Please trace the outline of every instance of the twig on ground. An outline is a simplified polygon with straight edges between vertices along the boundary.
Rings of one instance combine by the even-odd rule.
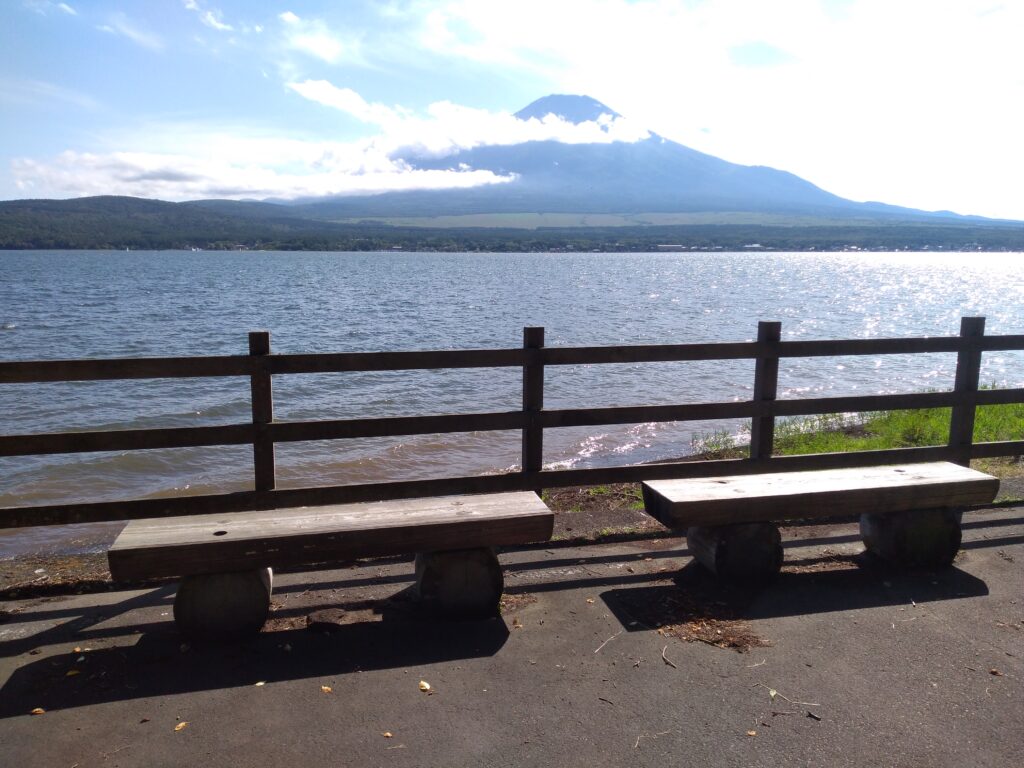
[[[780,693],[775,689],[763,683],[755,683],[753,687],[762,687],[769,691],[770,697],[773,698],[776,696],[792,704],[799,706],[811,706],[816,707],[821,705],[817,703],[798,701],[791,699]]]
[[[663,648],[661,656],[664,662],[673,668],[678,669],[677,665],[667,658],[666,652],[667,650],[667,645]]]
[[[760,662],[750,665],[746,665],[746,668],[755,668],[763,665],[766,663],[767,659],[765,658]]]
[[[620,635],[625,630],[621,630],[607,639],[602,643],[594,651],[595,654],[601,650],[612,640],[616,637]]]
[[[671,731],[665,731],[650,735],[644,734],[639,734],[634,745],[634,749],[638,749],[641,739],[645,737],[652,739],[668,734]]]
[[[614,706],[614,702],[606,698],[602,697],[598,697],[599,700],[609,704],[610,705]]]

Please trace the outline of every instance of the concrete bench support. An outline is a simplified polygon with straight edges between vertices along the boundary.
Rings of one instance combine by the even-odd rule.
[[[174,620],[182,635],[201,640],[227,640],[258,632],[268,618],[272,588],[272,570],[267,567],[239,572],[188,575],[180,583],[174,602]]]
[[[500,564],[494,550],[488,547],[418,553],[415,560],[416,592],[424,608],[447,618],[470,619],[489,618],[498,615],[501,595],[503,591],[503,576]]]
[[[863,513],[860,518],[860,532],[867,551],[892,564],[910,568],[922,567],[927,568],[946,567],[953,562],[961,543],[961,513],[948,509],[929,509],[903,512],[898,514],[881,514]]]
[[[776,525],[762,522],[719,526],[694,526],[687,529],[687,541],[690,552],[702,565],[724,580],[737,581],[756,581],[774,577],[780,570],[783,558],[780,532]]]

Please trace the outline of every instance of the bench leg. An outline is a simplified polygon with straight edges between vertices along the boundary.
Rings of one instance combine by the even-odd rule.
[[[503,574],[497,557],[492,548],[478,548],[418,553],[415,558],[416,592],[424,607],[448,618],[477,619],[497,616],[500,611],[500,600],[503,589]]]
[[[237,638],[259,632],[268,617],[272,587],[272,571],[269,567],[250,571],[186,576],[179,585],[174,604],[174,618],[179,631],[186,636],[198,640],[223,640]]]
[[[687,531],[687,542],[690,552],[702,565],[722,579],[739,581],[754,581],[773,577],[779,572],[783,558],[780,533],[778,527],[771,523],[747,523],[730,525],[690,527]]]
[[[888,514],[862,514],[860,520],[860,530],[863,542],[869,552],[892,564],[910,568],[919,567],[936,568],[949,566],[958,552],[961,542],[961,513],[947,509],[928,509]]]

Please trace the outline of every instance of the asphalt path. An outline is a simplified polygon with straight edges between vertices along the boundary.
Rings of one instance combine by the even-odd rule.
[[[8,766],[522,766],[1021,766],[1024,753],[1024,507],[1001,507],[965,516],[964,550],[949,570],[902,573],[865,560],[853,525],[785,529],[787,567],[777,580],[754,589],[721,588],[690,561],[682,537],[577,547],[554,544],[505,552],[506,594],[502,618],[480,622],[444,622],[421,616],[407,594],[413,571],[409,561],[368,561],[341,570],[278,575],[269,629],[245,644],[208,648],[183,643],[170,622],[174,586],[138,591],[37,598],[0,603],[0,753]]]

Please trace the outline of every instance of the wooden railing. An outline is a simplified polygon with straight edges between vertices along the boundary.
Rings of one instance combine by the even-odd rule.
[[[602,347],[544,347],[544,328],[525,327],[522,349],[272,355],[268,332],[249,333],[249,355],[226,356],[0,362],[0,383],[15,383],[243,376],[251,378],[252,422],[230,425],[0,436],[0,457],[247,444],[253,445],[254,490],[234,493],[155,499],[0,508],[0,528],[116,520],[453,494],[493,492],[664,479],[943,460],[967,464],[971,459],[1024,454],[1024,440],[973,443],[973,429],[976,406],[1024,402],[1024,389],[978,389],[982,352],[1024,350],[1024,335],[984,336],[984,317],[964,317],[957,337],[800,341],[781,341],[781,323],[761,322],[754,342]],[[467,414],[282,422],[273,419],[272,377],[290,374],[518,366],[523,371],[523,406],[521,410]],[[288,442],[482,431],[519,429],[522,434],[522,470],[503,474],[276,490],[274,445]],[[544,410],[544,370],[549,366],[724,360],[755,359],[754,395],[750,401]],[[748,458],[684,463],[665,463],[568,470],[542,470],[545,429],[619,424],[751,418],[751,438]],[[780,358],[908,354],[956,353],[955,389],[947,392],[776,400]],[[952,415],[947,445],[940,446],[779,457],[772,457],[775,421],[779,417],[950,406]]]

